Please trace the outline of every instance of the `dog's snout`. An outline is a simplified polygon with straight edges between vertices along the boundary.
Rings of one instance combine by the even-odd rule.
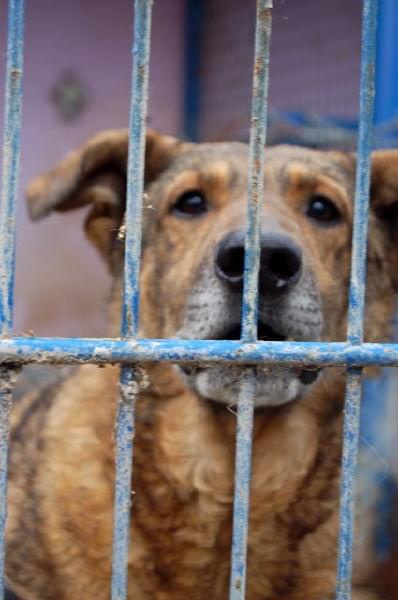
[[[300,278],[302,267],[302,253],[300,247],[286,234],[262,232],[260,238],[260,258],[259,291],[261,295],[266,295],[287,292]],[[243,230],[228,233],[218,244],[215,255],[215,271],[218,277],[233,291],[241,291],[243,287],[244,267],[244,251],[245,235]]]

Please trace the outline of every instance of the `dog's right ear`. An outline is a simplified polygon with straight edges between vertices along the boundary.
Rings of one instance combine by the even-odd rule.
[[[29,214],[33,220],[39,219],[54,211],[68,211],[88,204],[92,207],[85,221],[85,230],[90,240],[108,261],[111,257],[118,231],[122,222],[125,209],[125,198],[128,145],[128,130],[108,130],[100,133],[90,139],[79,149],[68,156],[52,171],[36,179],[28,186],[27,195]],[[174,138],[148,129],[146,141],[145,162],[145,185],[154,179],[186,145]]]

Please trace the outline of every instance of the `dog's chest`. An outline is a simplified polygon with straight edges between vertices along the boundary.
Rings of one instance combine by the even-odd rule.
[[[233,490],[233,448],[219,434],[218,423],[209,421],[206,409],[186,399],[170,403],[169,409],[163,409],[156,425],[141,425],[135,467],[134,533],[142,543],[139,555],[132,557],[132,569],[151,591],[153,598],[186,598],[188,593],[192,599],[227,598],[229,576]],[[250,530],[248,552],[248,600],[266,600],[296,592],[305,567],[306,543],[330,518],[336,494],[335,474],[339,456],[337,436],[335,444],[328,436],[330,445],[327,452],[318,446],[313,417],[299,410],[257,435],[254,440]]]

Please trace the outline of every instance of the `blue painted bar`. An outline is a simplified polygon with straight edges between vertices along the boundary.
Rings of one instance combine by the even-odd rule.
[[[10,0],[8,14],[8,31],[6,65],[4,125],[2,167],[2,181],[0,201],[0,337],[11,334],[13,321],[14,266],[15,258],[15,221],[19,174],[20,142],[22,103],[23,56],[25,1],[21,0]],[[4,597],[4,567],[5,547],[4,532],[6,519],[8,442],[9,432],[9,417],[11,402],[13,371],[1,367],[0,372],[0,598]]]
[[[133,64],[131,91],[131,107],[129,125],[130,130],[127,175],[125,258],[121,337],[133,338],[137,335],[139,320],[139,288],[142,222],[142,203],[144,184],[145,141],[146,127],[152,4],[152,0],[135,0],[134,16]],[[134,404],[138,389],[135,379],[135,369],[131,366],[124,366],[121,373],[120,386],[120,395],[116,419],[116,458],[113,547],[111,595],[112,600],[123,600],[127,599],[128,573],[129,533],[134,427]]]
[[[252,107],[250,134],[248,197],[247,221],[245,245],[244,280],[244,286],[242,310],[242,332],[241,339],[246,342],[255,341],[257,337],[257,312],[258,278],[260,254],[259,244],[261,211],[264,199],[264,148],[266,140],[266,130],[268,114],[269,52],[271,34],[272,14],[272,0],[257,0],[257,6],[254,65],[253,66],[253,84]]]
[[[241,339],[245,342],[257,342],[258,274],[259,273],[261,212],[264,198],[264,149],[266,138],[269,68],[269,54],[272,18],[272,0],[257,0],[255,47],[253,70],[252,112],[251,116],[249,162],[248,201],[245,247],[244,278],[244,285],[242,305],[242,326]],[[251,368],[242,372],[238,405],[235,462],[235,480],[231,564],[230,585],[230,600],[245,600],[246,577],[247,544],[249,521],[250,487],[253,418],[253,405],[256,386],[255,372]]]
[[[262,364],[267,365],[318,366],[398,366],[398,344],[386,343],[366,343],[359,345],[354,345],[344,342],[267,342],[244,343],[230,340],[204,340],[154,339],[125,340],[109,338],[35,338],[17,337],[10,339],[0,339],[0,365],[13,365],[33,363],[76,364],[93,363],[97,364],[118,363],[125,364],[155,362],[208,364],[213,363],[232,363],[246,365]]]
[[[377,17],[378,0],[364,0],[362,34],[359,119],[356,180],[352,250],[351,273],[348,318],[348,342],[359,347],[363,340],[363,329],[366,281],[366,258],[370,180],[371,153],[374,111]],[[347,372],[346,392],[343,437],[343,449],[341,482],[339,548],[337,574],[336,600],[347,600],[351,599],[351,591],[355,485],[360,423],[360,407],[362,392],[362,368],[350,368]]]
[[[364,0],[363,9],[363,26],[362,41],[359,119],[357,153],[357,162],[352,247],[351,275],[349,299],[348,324],[348,338],[351,343],[361,343],[363,339],[363,326],[366,278],[366,258],[370,177],[370,173],[374,107],[375,89],[376,35],[377,25],[377,0]]]
[[[127,596],[128,576],[128,558],[130,537],[129,530],[131,507],[131,487],[133,443],[135,425],[134,412],[138,386],[135,380],[135,368],[124,366],[121,371],[119,398],[115,426],[116,433],[115,456],[115,487],[112,568],[112,600],[125,600]]]
[[[21,131],[22,95],[24,24],[24,16],[25,4],[24,0],[10,0],[9,5],[5,92],[5,104],[2,167],[2,180],[0,204],[0,334],[4,336],[12,332],[13,319],[14,262],[15,258],[15,222],[17,197],[19,177],[20,141]]]
[[[241,378],[237,414],[236,446],[235,455],[235,471],[232,544],[231,553],[230,600],[245,599],[247,561],[247,545],[249,521],[251,467],[251,459],[254,404],[253,400],[256,390],[256,375],[253,369],[248,368],[243,370]]]

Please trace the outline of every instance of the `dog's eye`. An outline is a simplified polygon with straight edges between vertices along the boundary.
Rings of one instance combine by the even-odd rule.
[[[330,224],[336,223],[340,221],[341,216],[340,212],[333,202],[326,197],[322,195],[314,195],[310,200],[306,211],[306,215],[312,219],[317,221],[321,223]]]
[[[172,207],[171,212],[175,215],[180,217],[189,218],[199,216],[208,211],[207,201],[202,193],[196,190],[192,190],[186,192],[180,196],[176,202]]]

